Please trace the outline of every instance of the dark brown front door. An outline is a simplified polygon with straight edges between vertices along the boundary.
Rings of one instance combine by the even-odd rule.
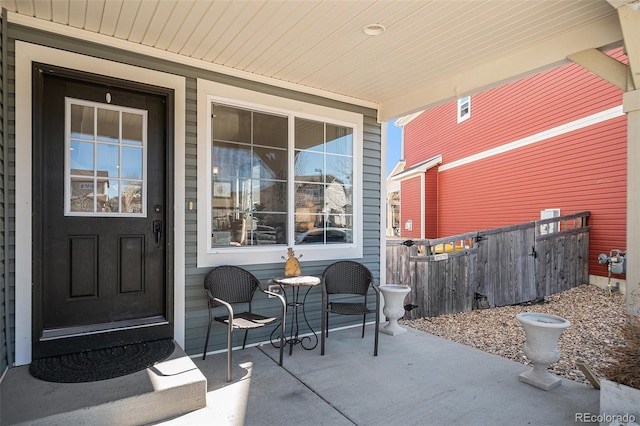
[[[167,245],[168,214],[167,179],[169,153],[167,147],[168,94],[102,77],[82,75],[69,71],[36,65],[34,69],[34,138],[33,151],[34,219],[33,358],[172,336]]]

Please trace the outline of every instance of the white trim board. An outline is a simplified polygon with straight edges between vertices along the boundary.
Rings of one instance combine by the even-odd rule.
[[[510,142],[494,148],[480,152],[440,166],[438,171],[441,172],[481,160],[526,146],[577,130],[615,118],[619,117],[624,115],[621,105],[591,115],[544,131],[515,141]]]
[[[174,187],[175,198],[173,207],[175,221],[174,238],[174,340],[183,347],[185,339],[185,173],[185,118],[186,84],[184,77],[119,63],[28,43],[17,40],[15,48],[16,52],[15,64],[16,84],[16,143],[16,199],[15,262],[16,272],[15,293],[15,365],[25,365],[31,363],[32,301],[32,253],[32,225],[31,221],[32,203],[32,74],[31,69],[33,61],[102,75],[107,69],[109,76],[126,80],[154,85],[174,90]]]

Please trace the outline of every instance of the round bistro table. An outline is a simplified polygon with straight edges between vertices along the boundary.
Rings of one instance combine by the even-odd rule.
[[[303,349],[310,350],[314,349],[318,343],[318,336],[307,320],[304,308],[307,296],[311,289],[321,283],[320,278],[313,276],[299,276],[295,277],[274,278],[273,282],[279,285],[282,289],[287,305],[291,307],[291,320],[290,333],[289,337],[285,337],[285,345],[289,344],[289,353],[292,354],[293,346],[297,344],[301,345]],[[302,307],[302,315],[305,322],[312,334],[299,337],[299,323],[298,308]],[[290,302],[286,294],[285,287],[290,287],[292,290],[292,299]],[[301,287],[307,287],[307,289],[301,301],[300,302],[299,295]],[[273,345],[277,347],[273,342],[271,338]]]

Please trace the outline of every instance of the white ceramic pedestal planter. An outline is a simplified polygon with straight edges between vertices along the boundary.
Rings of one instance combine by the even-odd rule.
[[[381,329],[382,332],[393,336],[406,333],[406,330],[398,325],[398,319],[402,317],[405,311],[404,306],[404,301],[405,297],[410,291],[410,287],[401,285],[388,284],[379,286],[382,293],[384,300],[383,314],[388,318],[388,324]]]
[[[534,367],[529,371],[524,372],[519,375],[519,380],[545,390],[549,390],[559,385],[562,381],[559,377],[551,375],[547,370],[548,365],[556,362],[560,359],[560,355],[557,344],[559,338],[565,329],[570,326],[570,322],[563,318],[556,316],[538,313],[528,312],[516,315],[516,318],[521,322],[526,334],[526,341],[524,345],[524,354],[534,363]]]

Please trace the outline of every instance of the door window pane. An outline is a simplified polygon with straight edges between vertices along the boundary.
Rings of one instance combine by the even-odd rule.
[[[71,105],[70,114],[70,119],[71,137],[78,139],[94,139],[94,108],[90,106],[78,105]]]
[[[65,162],[66,171],[65,198],[65,214],[103,216],[118,215],[137,216],[145,214],[145,189],[146,111],[74,99],[66,98],[66,118],[70,132],[66,136],[68,152]]]
[[[102,108],[98,108],[97,113],[97,139],[101,141],[118,142],[120,130],[120,116],[119,112],[111,109],[107,110]]]
[[[128,179],[142,179],[143,166],[142,149],[140,148],[128,147],[124,146],[122,149],[122,168],[120,177]]]
[[[138,213],[142,212],[142,182],[126,181],[121,181],[121,188],[120,192],[122,212],[127,213]]]
[[[94,143],[89,143],[77,141],[71,141],[70,152],[70,168],[72,169],[72,173],[81,173],[81,171],[93,171],[94,167]]]
[[[95,207],[94,204],[94,180],[92,179],[74,177],[76,178],[71,178],[70,187],[71,185],[70,204],[70,208],[72,212],[93,212]]]
[[[143,115],[124,112],[122,114],[122,143],[140,146],[143,146]]]
[[[97,169],[97,173],[99,177],[119,177],[119,158],[118,145],[97,144],[97,160],[98,164]]]

